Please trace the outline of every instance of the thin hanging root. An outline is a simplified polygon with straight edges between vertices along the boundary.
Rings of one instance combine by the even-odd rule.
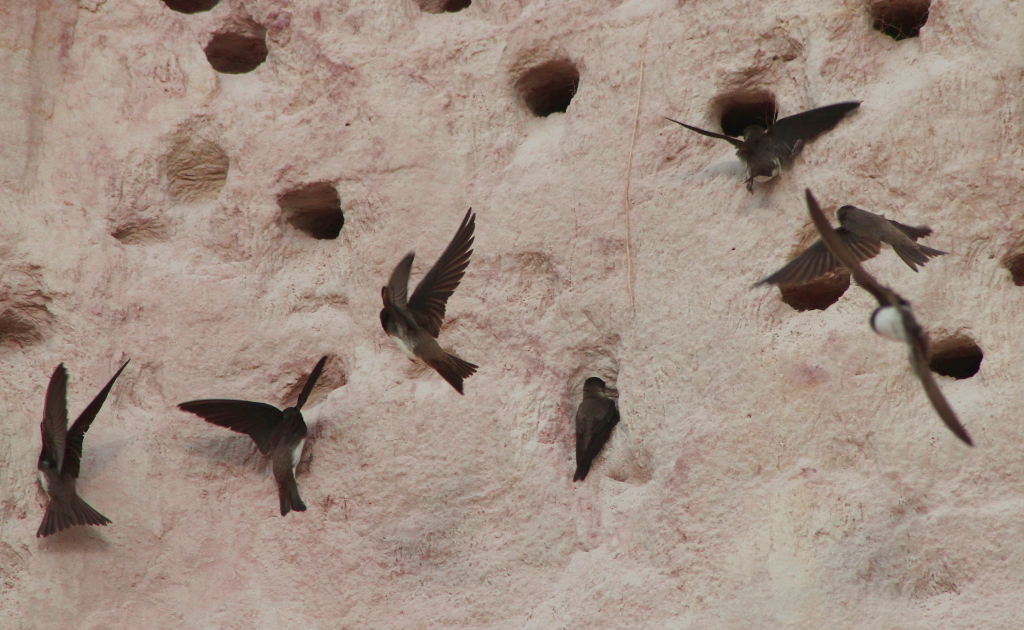
[[[634,122],[627,160],[625,190],[624,194],[626,226],[627,287],[632,310],[635,315],[635,302],[633,288],[633,264],[631,251],[630,186],[635,139],[639,123],[639,113],[644,80],[645,63],[649,32],[652,18],[648,22],[645,31],[639,70],[639,77],[634,117]]]

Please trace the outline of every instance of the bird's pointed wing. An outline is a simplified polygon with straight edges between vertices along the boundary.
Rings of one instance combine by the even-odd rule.
[[[758,282],[756,286],[766,284],[805,283],[820,277],[841,267],[840,263],[829,251],[824,241],[818,240],[779,270]],[[860,237],[845,228],[841,227],[834,231],[849,248],[858,261],[865,261],[878,255],[881,250],[881,242],[877,239]]]
[[[973,446],[972,440],[960,422],[938,386],[930,369],[927,339],[924,332],[917,323],[909,309],[904,309],[900,311],[904,321],[904,326],[909,335],[909,356],[913,369],[923,386],[926,394],[933,407],[947,427],[960,439],[969,446]]]
[[[595,441],[600,436],[610,431],[619,421],[619,413],[614,401],[606,398],[585,399],[578,408],[576,421],[577,441],[577,457],[586,456],[593,451],[600,451],[600,445],[596,445]],[[590,458],[596,457],[596,452]]]
[[[69,474],[76,478],[78,477],[85,433],[86,433],[103,405],[115,381],[130,361],[129,358],[119,369],[79,416],[68,431],[62,474]]]
[[[308,377],[301,393],[295,406],[295,410],[300,410],[308,398],[321,374],[321,373],[329,356],[323,356],[316,365]]]
[[[437,338],[444,318],[447,300],[458,286],[469,263],[474,239],[475,215],[470,207],[456,234],[436,263],[420,282],[408,302],[408,307],[417,323],[433,337]]]
[[[735,148],[742,148],[745,146],[743,141],[726,135],[708,131],[692,126],[686,124],[666,117],[666,119],[690,130],[705,136],[725,140],[731,143]]]
[[[62,363],[57,367],[52,375],[47,389],[44,407],[44,418],[40,425],[43,449],[49,459],[57,464],[58,472],[62,469],[66,446],[67,426],[68,422],[66,400],[67,378],[67,371]]]
[[[270,436],[273,429],[283,418],[282,410],[268,404],[248,401],[217,399],[208,399],[185,402],[178,405],[179,409],[192,413],[213,424],[250,436],[264,455],[271,451]]]
[[[859,107],[860,101],[839,103],[806,111],[778,120],[767,132],[773,142],[785,146],[792,153],[800,140],[808,140],[834,127],[851,111]]]
[[[806,199],[810,216],[824,242],[832,254],[850,273],[859,285],[876,297],[880,304],[892,305],[896,306],[904,302],[895,292],[880,284],[862,268],[854,254],[832,227],[822,212],[810,189],[806,189]]]
[[[407,290],[409,277],[415,254],[411,251],[395,267],[388,282],[387,287],[392,303],[403,308],[407,305]]]

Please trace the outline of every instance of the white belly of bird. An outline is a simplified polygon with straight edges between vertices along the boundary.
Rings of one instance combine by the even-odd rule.
[[[397,336],[391,335],[391,337],[397,345],[410,359],[414,361],[419,361],[411,346],[402,338]]]
[[[301,439],[293,449],[292,454],[292,459],[293,477],[297,468],[298,463],[299,463],[306,439]]]
[[[776,160],[773,165],[772,171],[770,175],[757,175],[753,178],[755,182],[763,183],[769,181],[774,178],[780,173],[781,167],[780,163]]]
[[[875,313],[872,320],[872,325],[877,333],[892,340],[900,342],[907,342],[907,337],[902,316],[898,308],[891,306],[887,306],[878,309]]]
[[[50,493],[49,489],[48,482],[45,475],[42,470],[37,470],[38,477],[41,485],[44,491],[49,495]]]

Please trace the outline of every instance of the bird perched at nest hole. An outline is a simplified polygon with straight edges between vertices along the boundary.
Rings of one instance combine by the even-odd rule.
[[[806,189],[806,199],[810,216],[830,252],[846,268],[857,283],[875,297],[880,306],[872,312],[870,321],[873,331],[885,337],[906,344],[911,365],[933,407],[947,427],[960,439],[969,446],[973,446],[973,442],[943,395],[934,379],[929,366],[930,352],[928,335],[916,321],[912,311],[910,302],[889,288],[880,284],[861,267],[857,258],[844,241],[830,225],[809,189]]]
[[[801,151],[805,143],[820,134],[833,128],[850,112],[859,107],[860,101],[839,103],[810,110],[778,120],[766,129],[759,125],[750,125],[744,129],[742,140],[726,135],[708,131],[668,118],[666,119],[697,133],[710,137],[726,140],[737,149],[736,155],[746,164],[749,177],[745,181],[748,191],[753,192],[753,182],[766,182],[777,176],[783,167]]]
[[[283,517],[291,511],[305,511],[306,507],[299,494],[295,474],[307,436],[307,428],[301,410],[312,391],[329,357],[325,356],[320,359],[307,379],[295,405],[282,410],[270,404],[239,400],[217,399],[196,400],[178,404],[179,409],[196,415],[211,423],[251,437],[262,454],[271,456],[273,472],[279,491],[280,512]]]
[[[381,326],[411,360],[424,362],[436,371],[459,392],[463,395],[463,380],[476,372],[477,366],[444,351],[436,341],[445,315],[447,301],[459,284],[469,263],[474,239],[475,215],[470,208],[454,237],[435,264],[419,283],[411,297],[406,297],[409,277],[415,253],[410,252],[395,266],[387,285],[381,289],[383,307],[380,313]]]
[[[576,434],[576,453],[577,467],[572,481],[585,480],[594,460],[610,438],[611,433],[620,418],[615,402],[607,397],[605,381],[597,377],[589,377],[584,384],[584,394],[575,418]]]
[[[66,397],[68,374],[63,364],[58,365],[51,377],[47,390],[44,408],[44,418],[40,426],[42,437],[42,447],[37,466],[41,485],[50,498],[43,520],[37,532],[36,537],[45,537],[71,527],[81,525],[105,525],[112,522],[93,508],[76,494],[76,480],[79,476],[84,437],[105,401],[115,381],[128,363],[127,360],[68,429]]]
[[[859,263],[878,256],[883,242],[890,245],[898,256],[914,271],[918,272],[917,265],[925,265],[930,259],[948,253],[916,243],[917,239],[931,235],[932,229],[926,226],[909,226],[847,204],[836,211],[840,226],[834,233],[841,239]],[[818,240],[786,265],[774,273],[758,282],[755,286],[766,284],[805,283],[838,269],[842,266],[823,241]]]

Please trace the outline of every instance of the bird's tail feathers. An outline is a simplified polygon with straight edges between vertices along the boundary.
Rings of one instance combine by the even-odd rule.
[[[577,464],[577,467],[572,481],[580,481],[584,480],[589,472],[591,466],[590,462],[582,462]]]
[[[434,369],[461,394],[463,394],[463,380],[474,374],[478,366],[463,360],[451,354],[446,354],[445,358],[441,360],[432,360],[427,363]]]
[[[896,253],[912,270],[917,271],[917,265],[923,266],[933,257],[946,254],[946,252],[927,247],[923,245],[916,244],[916,246],[898,245],[892,247]]]
[[[45,537],[77,525],[95,525],[102,526],[112,522],[94,509],[76,494],[72,498],[70,502],[51,498],[42,522],[37,532],[37,537]]]
[[[279,487],[280,507],[281,515],[285,516],[291,511],[304,511],[307,509],[299,494],[297,483],[293,477],[285,480]]]
[[[947,254],[947,252],[935,249],[922,245],[918,244],[918,250],[922,253],[929,257],[929,258]]]

